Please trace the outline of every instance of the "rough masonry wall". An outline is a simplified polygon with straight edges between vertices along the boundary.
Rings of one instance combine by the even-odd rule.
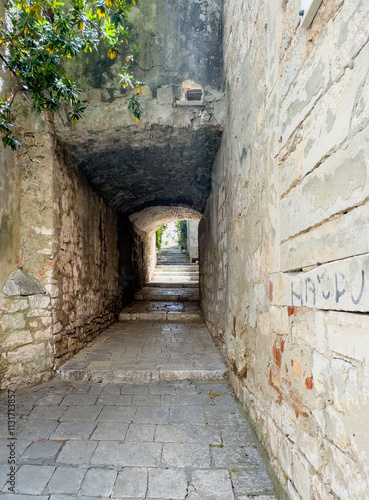
[[[271,457],[274,469],[291,499],[365,499],[369,490],[368,408],[369,392],[368,278],[369,274],[368,221],[369,65],[369,8],[364,0],[323,2],[310,29],[299,28],[300,1],[226,0],[224,36],[228,121],[213,175],[213,190],[200,228],[201,288],[202,304],[208,326],[226,354],[231,371],[231,380]]]
[[[23,108],[22,102],[17,102],[18,122],[17,132],[22,145],[16,155],[6,150],[5,154],[12,156],[13,168],[19,171],[19,187],[13,186],[11,190],[13,196],[19,191],[19,216],[14,229],[19,233],[20,252],[15,253],[15,266],[42,288],[44,292],[40,293],[33,287],[7,295],[0,289],[0,350],[1,354],[0,375],[0,390],[11,384],[18,385],[35,384],[50,378],[53,367],[54,353],[53,330],[56,326],[52,313],[53,298],[53,279],[52,275],[53,257],[52,241],[53,229],[53,200],[52,175],[54,162],[53,141],[48,120],[38,119],[27,106]]]
[[[19,173],[14,161],[14,156],[9,150],[7,151],[1,148],[0,153],[0,259],[2,263],[0,270],[0,288],[4,284],[9,273],[16,267],[19,256]]]
[[[17,266],[19,259],[20,244],[19,223],[20,198],[19,183],[19,170],[16,164],[14,156],[10,148],[5,150],[1,144],[0,151],[0,264],[0,290],[5,282],[9,273]],[[0,92],[5,95],[8,92],[9,86],[5,72],[0,67]],[[0,16],[4,16],[4,7],[0,2]]]
[[[115,321],[121,306],[119,280],[119,258],[118,247],[117,216],[107,204],[96,195],[76,167],[60,155],[58,151],[54,173],[54,238],[53,245],[54,251],[53,278],[55,286],[55,307],[54,312],[58,325],[54,332],[56,367],[75,353],[87,342]]]
[[[114,321],[121,306],[121,298],[128,287],[118,282],[119,268],[117,216],[92,190],[77,168],[64,158],[55,140],[51,123],[46,116],[42,118],[35,116],[29,107],[19,103],[22,119],[18,134],[22,145],[13,160],[20,173],[20,215],[16,229],[20,235],[20,256],[14,265],[41,288],[41,292],[32,289],[9,293],[0,292],[0,347],[1,361],[0,368],[1,390],[10,384],[19,385],[34,384],[49,379],[54,371],[61,363]],[[17,196],[16,183],[9,191],[11,196]]]

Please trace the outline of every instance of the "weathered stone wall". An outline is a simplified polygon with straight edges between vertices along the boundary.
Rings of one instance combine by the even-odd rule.
[[[119,285],[119,264],[117,216],[93,191],[76,167],[63,155],[54,138],[52,125],[47,118],[35,117],[30,108],[21,106],[22,124],[19,134],[22,145],[17,155],[17,163],[20,173],[20,218],[17,230],[20,234],[21,255],[17,267],[44,290],[36,295],[33,289],[8,294],[0,292],[0,343],[1,361],[0,372],[2,389],[10,383],[18,385],[33,384],[50,378],[54,369],[115,320],[122,304],[121,298],[126,290],[126,284]]]
[[[0,263],[0,287],[1,289],[8,275],[16,266],[19,259],[19,172],[14,161],[14,155],[8,150],[4,150],[1,146],[0,153]]]
[[[198,223],[194,221],[187,221],[187,252],[188,250],[190,260],[194,259],[198,259]]]
[[[323,2],[311,27],[305,30],[299,26],[300,1],[225,0],[224,46],[228,120],[213,175],[213,188],[200,229],[201,287],[202,304],[207,323],[226,355],[230,366],[232,382],[271,457],[273,467],[291,499],[366,499],[369,490],[368,381],[369,368],[368,291],[368,236],[369,42],[369,6],[362,0]]]
[[[94,193],[77,168],[58,155],[54,171],[54,234],[53,247],[54,251],[53,274],[55,289],[55,317],[58,323],[54,331],[56,366],[76,352],[87,342],[115,321],[121,305],[119,292],[118,271],[119,256],[118,249],[117,216],[107,204]]]
[[[19,191],[19,170],[15,161],[15,156],[9,147],[6,151],[0,143],[0,291],[9,274],[17,265],[19,261],[20,242],[19,227],[20,192]],[[10,85],[2,67],[0,67],[0,93],[5,96],[9,89]],[[0,1],[0,16],[4,16],[4,6]]]
[[[165,97],[166,88],[158,90],[158,87],[168,86],[172,87],[176,98],[181,98],[182,84],[183,80],[192,80],[207,90],[222,90],[222,0],[146,0],[137,2],[128,17],[128,24],[132,29],[130,42],[140,46],[142,52],[135,70],[135,77],[150,87],[155,98]],[[121,51],[114,60],[108,59],[103,52],[90,54],[67,63],[68,69],[76,78],[80,88],[90,89],[89,95],[84,96],[94,101],[98,99],[107,102],[128,94],[119,84],[120,76],[127,54]]]
[[[20,255],[14,264],[44,291],[39,294],[37,288],[27,286],[21,291],[0,292],[0,341],[1,363],[0,369],[1,389],[12,383],[16,385],[34,384],[49,378],[52,374],[54,354],[53,330],[55,326],[52,312],[53,304],[53,251],[52,247],[53,223],[53,200],[52,175],[54,164],[53,139],[50,133],[50,124],[47,119],[43,120],[34,115],[28,107],[23,107],[20,101],[16,104],[18,112],[17,132],[22,145],[17,154],[13,156],[15,169],[19,171],[19,187],[13,186],[12,190],[13,196],[19,191],[19,216],[15,228],[20,238]]]

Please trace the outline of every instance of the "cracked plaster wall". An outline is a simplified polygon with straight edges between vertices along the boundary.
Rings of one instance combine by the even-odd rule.
[[[224,6],[224,46],[227,112],[227,123],[213,172],[212,191],[200,228],[200,284],[203,309],[207,324],[228,359],[232,383],[271,458],[273,467],[289,498],[307,500],[366,499],[369,490],[368,407],[369,339],[368,156],[369,132],[369,9],[365,1],[333,0],[322,4],[310,29],[299,28],[300,1],[226,0]]]
[[[154,98],[159,97],[158,88],[168,86],[172,87],[176,98],[181,97],[181,85],[184,80],[194,80],[208,91],[222,88],[222,0],[151,0],[137,0],[128,17],[128,23],[131,28],[132,37],[131,42],[140,46],[142,52],[135,70],[136,77],[151,89]],[[93,53],[67,64],[67,68],[77,79],[81,89],[90,89],[94,96],[85,94],[86,98],[96,97],[106,102],[127,95],[127,91],[118,85],[126,54],[121,53],[113,60],[107,58],[101,53]]]

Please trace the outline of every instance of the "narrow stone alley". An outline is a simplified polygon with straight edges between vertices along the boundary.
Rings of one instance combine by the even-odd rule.
[[[121,3],[131,5],[127,21],[131,39],[123,51],[80,54],[77,58],[60,57],[68,75],[81,91],[80,102],[84,117],[75,123],[68,107],[39,115],[3,65],[0,69],[0,87],[4,106],[13,101],[14,132],[22,146],[15,150],[0,148],[0,496],[6,500],[55,500],[113,498],[228,500],[369,500],[369,2],[365,0],[124,0],[117,2],[94,0],[91,5],[108,10]],[[14,2],[25,7],[25,19],[36,22],[33,6],[42,3],[73,10],[75,2]],[[132,62],[137,91],[120,80]],[[139,120],[131,113],[133,101],[143,105]],[[0,23],[11,20],[0,1]],[[47,46],[44,60],[58,56]],[[97,16],[103,25],[110,18]],[[8,47],[0,49],[5,59]]]
[[[209,332],[202,322],[198,299],[197,265],[170,263],[156,268],[154,276],[161,276],[135,295],[136,300],[121,313],[119,321],[91,342],[58,370],[57,379],[32,389],[16,392],[16,455],[19,468],[16,472],[16,494],[9,492],[7,430],[6,421],[1,424],[0,483],[4,500],[29,500],[36,497],[41,500],[67,500],[75,497],[89,499],[97,498],[245,500],[256,496],[260,500],[276,499],[273,485],[258,447],[258,442],[227,382],[227,367]],[[1,399],[2,414],[6,413],[7,401],[6,396]]]

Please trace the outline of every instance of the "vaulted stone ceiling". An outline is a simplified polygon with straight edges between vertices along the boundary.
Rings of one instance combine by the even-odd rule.
[[[210,126],[198,129],[180,129],[173,127],[161,127],[153,125],[149,128],[127,128],[102,136],[97,135],[75,134],[71,135],[66,131],[59,136],[61,144],[97,192],[115,209],[128,215],[153,205],[184,206],[203,212],[211,187],[211,176],[212,168],[221,137],[221,128],[217,126]]]

